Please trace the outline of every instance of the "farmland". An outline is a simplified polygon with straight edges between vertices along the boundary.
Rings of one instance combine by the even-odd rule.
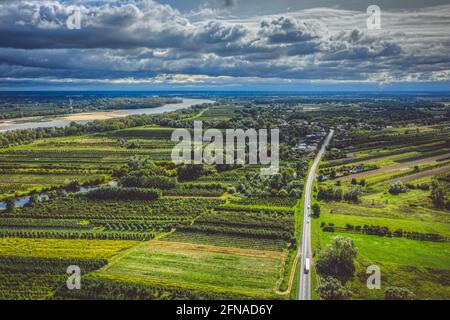
[[[355,275],[346,284],[353,292],[352,299],[383,298],[384,291],[373,292],[365,288],[365,268],[371,264],[380,265],[386,285],[409,287],[421,300],[448,294],[442,279],[448,277],[448,239],[450,235],[448,209],[436,207],[430,197],[433,180],[448,183],[449,154],[448,127],[442,124],[388,127],[363,121],[359,130],[340,128],[343,113],[350,118],[360,114],[352,107],[341,109],[331,104],[310,109],[282,100],[283,106],[270,102],[260,105],[230,100],[159,115],[132,116],[67,127],[63,129],[28,131],[2,135],[0,154],[0,200],[4,200],[5,211],[0,213],[0,298],[8,299],[287,299],[296,297],[297,262],[296,257],[301,237],[303,189],[310,162],[315,153],[298,150],[298,140],[319,146],[329,128],[336,128],[337,135],[320,166],[313,202],[319,204],[321,214],[312,220],[314,253],[317,261],[335,236],[342,235],[353,240],[358,251]],[[174,164],[170,158],[175,143],[170,139],[175,128],[193,129],[193,121],[201,121],[205,128],[281,128],[280,173],[269,176],[260,175],[262,165],[232,164]],[[81,266],[83,291],[66,289],[67,265]],[[393,195],[387,191],[398,180],[410,185],[408,191]],[[344,199],[323,199],[331,189],[340,187]],[[378,111],[366,108],[368,118],[378,117]],[[322,275],[314,270],[316,286],[323,280]],[[357,195],[351,194],[356,184],[360,187]]]
[[[80,298],[95,294],[101,297],[99,286],[112,288],[104,297],[120,299],[129,286],[147,293],[146,297],[152,296],[155,291],[165,295],[194,298],[207,297],[271,298],[283,299],[289,277],[293,251],[296,245],[293,205],[299,200],[297,196],[257,194],[242,195],[235,191],[241,178],[249,174],[259,175],[259,166],[206,166],[195,176],[181,176],[178,168],[170,163],[170,154],[175,143],[169,140],[174,127],[152,124],[89,134],[35,139],[27,143],[0,149],[0,161],[2,198],[44,192],[48,197],[2,213],[0,220],[1,257],[5,259],[36,259],[26,270],[15,269],[8,260],[0,267],[11,275],[5,286],[21,281],[23,272],[31,279],[13,291],[1,290],[3,298],[45,299]],[[220,123],[228,122],[241,109],[232,105],[205,108],[176,118],[185,121],[201,120]],[[71,263],[70,259],[85,267],[84,285],[95,290],[76,294],[64,290],[64,263]],[[156,199],[140,199],[139,194],[151,187],[162,188]],[[129,199],[119,195],[122,187],[134,188],[136,195]],[[57,267],[51,267],[55,257],[63,259]],[[279,181],[273,192],[278,192],[286,182]],[[107,184],[110,180],[121,187],[114,190]],[[82,185],[93,189],[87,192],[78,192]],[[65,248],[75,243],[69,251]],[[258,271],[249,275],[257,266]],[[289,161],[282,166],[291,166]]]
[[[449,134],[448,127],[436,126],[410,126],[405,128],[398,127],[380,132],[352,132],[337,137],[333,144],[344,157],[337,159],[328,158],[334,149],[330,148],[327,161],[322,163],[316,197],[315,202],[320,206],[320,216],[313,219],[313,239],[316,261],[320,261],[321,254],[334,237],[341,235],[350,238],[357,249],[356,268],[354,276],[345,284],[353,293],[353,299],[382,299],[386,288],[393,286],[406,288],[415,294],[418,299],[449,299],[450,253],[450,219],[448,208],[437,206],[432,196],[433,188],[442,184],[448,190],[449,161],[450,151],[448,138]],[[369,290],[366,286],[366,268],[370,265],[378,265],[381,271],[381,290]],[[355,198],[346,197],[351,192]]]
[[[118,259],[94,274],[100,277],[104,274],[121,279],[131,278],[135,280],[139,279],[141,283],[160,284],[190,288],[201,289],[214,292],[224,292],[263,298],[275,297],[273,287],[280,275],[280,267],[283,260],[283,254],[277,254],[259,250],[231,249],[233,248],[204,245],[192,245],[176,242],[154,241],[137,248],[132,252]]]

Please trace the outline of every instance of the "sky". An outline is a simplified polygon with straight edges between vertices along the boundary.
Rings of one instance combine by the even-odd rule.
[[[450,0],[380,0],[376,1],[354,0],[277,0],[271,1],[249,0],[54,0],[41,1],[22,0],[0,0],[0,90],[209,90],[338,91],[450,91]],[[368,6],[375,4],[380,8],[379,18],[367,12]],[[371,28],[379,22],[379,28]]]

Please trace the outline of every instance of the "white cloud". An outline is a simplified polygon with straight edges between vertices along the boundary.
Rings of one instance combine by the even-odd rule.
[[[67,30],[65,20],[70,13],[67,2],[55,1],[25,1],[0,3],[0,71],[4,78],[39,78],[46,77],[108,80],[129,79],[136,81],[196,82],[223,81],[228,77],[246,79],[292,79],[312,81],[449,81],[450,23],[450,5],[409,11],[382,12],[382,30],[366,30],[367,13],[339,9],[319,8],[274,15],[240,19],[222,16],[222,10],[202,7],[185,15],[170,6],[149,0],[85,2],[80,6],[82,13],[82,30]]]

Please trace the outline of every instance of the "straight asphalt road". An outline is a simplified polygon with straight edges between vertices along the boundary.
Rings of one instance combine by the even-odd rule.
[[[303,226],[301,247],[300,251],[301,257],[300,269],[299,272],[300,274],[298,286],[298,300],[311,300],[311,270],[307,271],[305,270],[306,260],[309,259],[310,269],[312,265],[311,244],[311,225],[309,215],[310,215],[311,197],[313,183],[316,175],[316,170],[324,153],[326,148],[330,142],[335,131],[331,129],[324,141],[321,148],[317,154],[311,167],[308,175],[304,197],[304,207]]]

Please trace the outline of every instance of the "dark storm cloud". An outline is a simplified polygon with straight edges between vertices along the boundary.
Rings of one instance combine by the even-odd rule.
[[[365,80],[386,81],[418,79],[448,78],[450,73],[450,60],[447,53],[450,47],[448,36],[450,30],[446,18],[450,12],[450,6],[424,9],[418,12],[383,13],[383,28],[379,32],[365,29],[366,13],[325,8],[245,19],[240,19],[209,16],[201,20],[190,20],[191,14],[182,14],[171,6],[148,0],[129,1],[83,1],[79,7],[82,17],[80,30],[68,30],[65,19],[74,12],[68,1],[21,1],[0,3],[0,71],[3,78],[37,78],[41,77],[95,79],[146,78],[166,74],[270,78],[321,80]]]
[[[316,32],[313,27],[292,17],[281,16],[281,17],[274,19],[266,19],[261,22],[259,34],[262,36],[267,38],[268,42],[273,43],[290,43],[302,41],[308,41],[313,39],[317,37]]]
[[[237,0],[222,0],[223,6],[228,8],[236,6]]]

